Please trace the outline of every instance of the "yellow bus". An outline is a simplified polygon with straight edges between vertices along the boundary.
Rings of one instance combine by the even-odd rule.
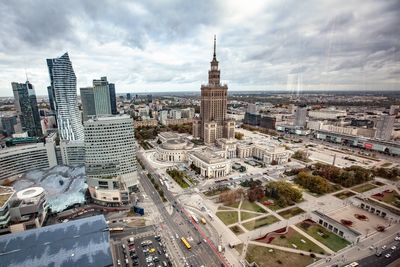
[[[184,244],[186,248],[190,250],[191,248],[191,247],[187,240],[183,237],[182,236],[181,240],[183,244]]]
[[[201,219],[202,224],[206,224],[206,221],[204,217],[202,218]]]

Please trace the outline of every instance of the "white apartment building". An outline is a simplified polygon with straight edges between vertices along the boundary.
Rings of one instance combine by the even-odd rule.
[[[129,203],[129,193],[135,190],[138,184],[136,169],[136,158],[135,154],[136,146],[134,136],[133,120],[127,115],[119,115],[117,116],[104,116],[96,117],[85,122],[84,126],[85,138],[85,165],[89,190],[93,199],[100,204],[114,204],[116,205]]]
[[[55,153],[48,154],[48,148],[45,144],[41,143],[32,144],[6,148],[0,150],[0,183],[6,179],[14,180],[20,175],[28,171],[39,169],[47,168],[55,166],[56,161],[55,157]]]

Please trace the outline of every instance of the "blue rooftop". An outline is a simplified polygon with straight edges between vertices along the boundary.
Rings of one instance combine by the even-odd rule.
[[[18,233],[5,235],[0,237],[0,264],[2,267],[9,266],[25,266],[30,267],[43,266],[49,266],[53,267],[60,266],[112,266],[112,256],[110,251],[108,226],[103,215],[99,215],[73,221],[25,231]]]

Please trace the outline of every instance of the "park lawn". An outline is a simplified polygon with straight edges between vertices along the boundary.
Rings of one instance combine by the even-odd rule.
[[[234,208],[239,208],[240,201],[227,205],[226,206]]]
[[[237,245],[235,245],[235,249],[238,251],[239,255],[241,255],[243,248],[243,243]]]
[[[296,253],[288,252],[280,250],[274,249],[270,253],[271,248],[259,246],[254,245],[250,244],[247,250],[246,256],[246,260],[250,263],[255,262],[260,267],[300,267],[307,266],[314,262],[314,259],[309,256],[303,255]]]
[[[304,210],[298,207],[294,207],[280,212],[278,214],[282,216],[283,218],[288,219],[297,215],[304,213]]]
[[[307,251],[321,254],[325,254],[324,250],[301,234],[296,231],[292,228],[289,228],[288,234],[282,235],[286,237],[285,238],[281,238],[281,236],[277,236],[272,240],[271,244],[296,249],[292,244],[296,245],[299,250]],[[304,243],[300,240],[303,240],[307,243]]]
[[[355,195],[355,193],[347,190],[341,192],[333,195],[338,198],[343,200],[344,199],[348,198]]]
[[[375,185],[370,183],[365,183],[367,184],[358,185],[354,187],[353,187],[350,189],[359,193],[362,193],[378,187],[378,186]]]
[[[255,212],[266,213],[266,210],[260,207],[260,206],[253,202],[253,203],[246,200],[242,202],[241,209],[242,210],[254,211]]]
[[[233,208],[222,205],[218,207],[218,210],[225,210],[232,211],[233,209]]]
[[[262,215],[262,214],[253,213],[249,212],[241,211],[241,221],[244,221],[248,219],[256,217]]]
[[[230,226],[230,230],[235,234],[238,235],[244,233],[244,232],[240,226],[236,225],[235,225],[231,227]]]
[[[390,192],[392,193],[383,192],[384,196],[383,195],[382,201],[388,204],[395,206],[398,206],[396,205],[396,201],[400,196],[394,191]]]
[[[218,211],[217,213],[216,211],[216,216],[221,219],[222,222],[226,225],[230,225],[238,222],[238,212],[236,211]]]
[[[312,224],[312,225],[308,227],[304,227],[302,223],[299,223],[297,226],[304,230],[305,232],[323,244],[331,249],[336,252],[342,249],[348,245],[350,244],[350,242],[331,232],[327,230],[321,226],[317,224]],[[320,232],[324,234],[325,235],[321,236],[317,233]]]
[[[241,225],[243,226],[248,230],[250,231],[264,226],[272,224],[278,221],[279,221],[279,219],[272,215],[268,215],[268,216],[250,221],[243,224]]]

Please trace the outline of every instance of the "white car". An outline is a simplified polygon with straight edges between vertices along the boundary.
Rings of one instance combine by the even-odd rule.
[[[370,250],[374,250],[376,248],[374,246],[370,246],[369,248]]]
[[[385,255],[386,258],[390,258],[391,256],[391,254],[389,253]]]
[[[395,239],[395,241],[400,241],[400,236],[396,236]]]
[[[396,250],[397,247],[396,246],[392,246],[391,248],[392,250]]]
[[[384,250],[388,247],[385,245],[383,247],[382,245],[382,250]]]

